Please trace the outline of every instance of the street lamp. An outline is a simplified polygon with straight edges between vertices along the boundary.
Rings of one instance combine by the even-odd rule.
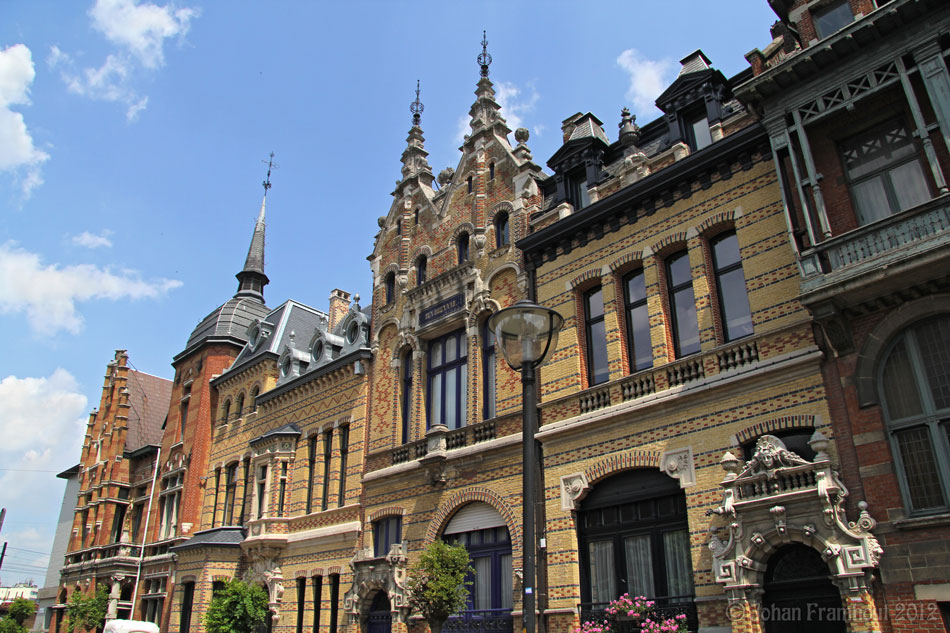
[[[540,465],[535,437],[538,429],[538,420],[536,382],[536,369],[546,362],[556,347],[558,333],[564,321],[563,317],[555,311],[527,300],[522,300],[498,312],[489,319],[489,327],[495,334],[496,340],[506,361],[513,370],[521,372],[523,391],[523,585],[523,630],[527,633],[535,633],[535,593],[537,540],[535,524],[537,493]]]

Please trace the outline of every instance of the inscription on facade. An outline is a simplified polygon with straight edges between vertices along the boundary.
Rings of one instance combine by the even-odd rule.
[[[430,322],[452,313],[458,312],[464,308],[464,294],[460,293],[427,308],[421,312],[419,322],[421,327]]]

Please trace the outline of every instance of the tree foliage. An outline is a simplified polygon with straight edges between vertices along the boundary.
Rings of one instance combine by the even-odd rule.
[[[436,540],[423,551],[419,559],[410,569],[408,573],[409,606],[412,611],[422,615],[434,633],[440,631],[445,620],[465,607],[468,597],[468,587],[472,582],[466,578],[473,573],[468,552],[462,544],[450,545],[440,540]]]
[[[15,620],[18,625],[23,625],[24,621],[36,612],[37,606],[35,602],[27,598],[17,597],[11,604],[8,610],[8,615]]]
[[[85,594],[80,591],[74,591],[70,597],[66,607],[66,630],[70,631],[81,630],[95,630],[103,624],[107,613],[109,598],[105,585],[99,585],[94,594]]]
[[[261,587],[238,580],[231,580],[223,588],[214,594],[205,617],[205,625],[208,633],[253,633],[258,626],[265,622],[265,618],[269,616],[268,597],[266,593]]]

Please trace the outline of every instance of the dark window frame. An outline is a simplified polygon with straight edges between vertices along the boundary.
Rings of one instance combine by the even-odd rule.
[[[669,308],[670,330],[673,340],[676,360],[702,351],[699,337],[698,317],[696,306],[691,267],[688,250],[684,249],[667,255],[664,262],[666,276],[667,296]],[[692,320],[689,325],[695,324],[696,338],[695,346],[684,349],[683,338],[686,333],[683,328],[687,325],[677,316],[677,309],[679,305],[684,305],[685,309],[691,312]],[[690,275],[686,280],[675,284],[673,277],[673,267],[681,258],[685,258]],[[688,300],[686,300],[686,291],[688,291]]]
[[[323,486],[321,504],[321,511],[326,511],[328,508],[329,500],[330,480],[332,457],[332,428],[323,432],[324,444],[324,465]]]
[[[345,504],[345,494],[347,475],[346,477],[347,464],[349,449],[349,425],[342,425],[339,427],[340,449],[340,470],[338,494],[338,507],[343,507]]]
[[[401,380],[401,443],[405,444],[409,441],[410,435],[411,413],[413,374],[413,362],[412,364],[413,353],[411,349],[402,355]]]
[[[730,342],[754,335],[754,327],[742,259],[736,230],[732,229],[718,234],[714,237],[708,240],[710,257],[716,289],[718,313],[724,342]],[[727,302],[725,289],[723,283],[727,278],[735,276],[736,271],[742,280],[743,296],[745,300],[743,316],[748,318],[748,328],[730,332],[729,322],[735,315],[736,301]],[[730,239],[735,239],[735,249],[738,256],[734,262],[721,264],[717,247]]]
[[[653,359],[651,333],[649,318],[648,296],[646,290],[646,282],[644,268],[640,267],[627,272],[622,278],[621,282],[623,289],[625,319],[627,339],[628,362],[631,373],[652,368],[654,364]],[[633,316],[645,310],[646,344],[649,351],[649,362],[639,363],[637,359],[637,325],[640,321]],[[630,283],[637,278],[641,278],[643,282],[644,293],[642,298],[631,299]]]
[[[420,255],[416,261],[416,279],[417,285],[421,285],[425,283],[427,279],[427,255]]]
[[[373,549],[375,557],[380,558],[387,555],[391,546],[397,543],[402,543],[402,515],[391,515],[376,520],[372,522],[373,536]]]
[[[603,300],[603,286],[598,284],[583,291],[583,305],[585,344],[585,358],[587,370],[587,383],[590,387],[610,381],[609,359],[607,348],[605,314],[606,316],[606,307]],[[600,313],[592,316],[592,300],[595,296],[599,296],[600,304]],[[599,373],[595,364],[598,350],[602,353],[604,364]],[[600,327],[603,331],[603,336],[594,330]]]
[[[496,417],[497,413],[496,405],[497,361],[495,337],[489,326],[489,322],[486,318],[482,324],[481,330],[482,374],[482,390],[483,396],[482,409],[483,419],[487,420]]]
[[[494,221],[496,248],[502,248],[508,246],[510,242],[510,217],[507,211],[502,211],[495,215]]]
[[[457,250],[458,264],[461,265],[469,260],[469,246],[470,240],[468,232],[464,232],[459,235],[456,246]]]
[[[460,329],[428,341],[427,366],[427,428],[431,428],[434,424],[440,423],[451,428],[461,428],[466,425],[467,409],[467,378],[468,348],[465,330]],[[448,376],[453,373],[456,381],[455,388],[454,412],[455,420],[453,425],[447,424],[449,410],[448,397]],[[455,358],[450,361],[446,360],[449,343],[456,346]],[[441,346],[439,364],[433,364],[433,351],[437,345]],[[434,388],[438,380],[438,405],[440,410],[435,414],[432,409],[436,406]]]
[[[384,281],[384,291],[385,305],[391,305],[395,299],[395,273],[391,271],[386,274]]]

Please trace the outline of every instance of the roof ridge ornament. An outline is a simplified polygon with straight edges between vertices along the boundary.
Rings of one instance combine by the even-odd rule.
[[[416,95],[415,101],[410,104],[410,110],[412,113],[412,123],[413,127],[419,127],[421,122],[421,114],[424,110],[424,106],[420,99],[420,82],[417,78],[417,85],[415,93]]]
[[[486,78],[489,76],[489,67],[492,62],[492,56],[488,53],[487,48],[488,41],[487,40],[487,32],[483,29],[482,51],[477,60],[480,66],[480,76]]]

